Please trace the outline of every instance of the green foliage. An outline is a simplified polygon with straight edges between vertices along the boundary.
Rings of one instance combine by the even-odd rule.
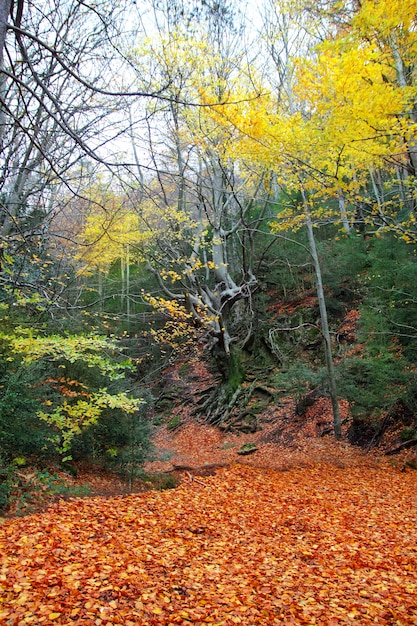
[[[310,390],[319,389],[327,393],[327,380],[328,380],[326,368],[322,367],[318,368],[304,361],[298,360],[294,360],[283,370],[277,373],[274,378],[274,383],[283,395],[293,395],[298,403]]]
[[[38,419],[37,412],[42,408],[42,392],[38,384],[46,375],[44,364],[40,363],[32,364],[22,368],[7,369],[9,362],[3,358],[0,362],[2,373],[0,380],[0,447],[6,458],[12,458],[19,455],[28,456],[36,454],[38,458],[47,456],[52,453],[52,446],[49,440],[53,433],[51,427]]]
[[[181,422],[181,416],[178,414],[168,422],[167,427],[168,430],[173,430],[177,429],[180,426]]]
[[[85,333],[94,330],[99,333],[104,333],[112,332],[121,337],[123,332],[136,333],[142,332],[149,327],[148,316],[149,306],[141,299],[142,292],[153,292],[157,286],[156,280],[152,273],[146,271],[145,263],[137,263],[129,266],[129,297],[126,293],[126,277],[122,274],[120,262],[114,262],[110,267],[107,273],[99,276],[97,272],[91,275],[83,276],[79,303],[82,308],[80,315],[80,327]]]
[[[364,434],[368,440],[379,426],[381,418],[399,401],[409,414],[416,413],[416,375],[414,363],[417,357],[417,266],[415,248],[387,233],[371,239],[364,239],[356,234],[336,237],[336,227],[327,226],[327,232],[320,231],[319,244],[330,326],[334,329],[333,338],[346,311],[355,306],[359,309],[360,317],[357,327],[357,337],[360,347],[354,350],[341,340],[339,356],[335,361],[339,395],[349,400],[354,421],[353,429],[359,441]],[[291,253],[298,246],[286,242],[288,264],[281,263],[279,268],[272,268],[268,276],[283,281],[285,288],[281,293],[279,313],[273,320],[277,331],[271,336],[271,319],[264,325],[272,348],[282,369],[275,377],[275,384],[285,395],[293,394],[299,404],[312,389],[327,391],[324,371],[318,364],[319,353],[314,346],[314,337],[304,325],[313,321],[318,310],[308,307],[308,300],[303,296],[312,276],[308,264],[297,266],[297,281],[290,282],[295,276]],[[287,328],[301,325],[297,331],[278,331],[281,326]],[[279,286],[273,297],[279,302]]]
[[[139,406],[143,401],[140,399],[129,398],[125,393],[121,392],[115,395],[108,394],[106,389],[101,389],[99,392],[90,394],[87,399],[79,399],[72,403],[65,401],[52,412],[48,413],[44,411],[37,411],[38,417],[46,422],[59,432],[59,435],[54,435],[52,440],[57,451],[62,455],[64,455],[63,461],[70,460],[71,456],[65,456],[69,454],[74,437],[98,422],[104,408],[115,409],[119,409],[122,414],[130,415],[136,412]]]
[[[89,495],[89,489],[86,485],[73,486],[64,479],[46,469],[32,468],[21,468],[22,459],[16,458],[8,463],[0,456],[0,513],[12,512],[16,515],[29,513],[47,501],[51,496],[70,497],[77,497]]]
[[[11,464],[8,464],[0,455],[0,513],[6,510],[9,505],[12,492],[15,488],[16,479],[15,478],[15,473],[16,467]]]
[[[326,301],[329,314],[338,314],[344,307],[361,298],[363,291],[363,277],[370,263],[365,240],[355,233],[348,236],[344,235],[334,240],[337,232],[333,227],[332,238],[322,241],[318,244],[322,271],[322,278],[326,288]]]
[[[107,456],[107,449],[115,448],[117,456],[126,445],[125,441],[119,442],[114,428],[110,428],[108,424],[119,424],[119,429],[128,432],[139,428],[138,423],[142,424],[142,411],[143,399],[129,389],[129,382],[125,377],[125,371],[131,369],[132,365],[130,361],[117,362],[113,356],[117,349],[115,340],[91,336],[34,336],[19,330],[19,334],[1,336],[2,354],[0,361],[0,372],[3,372],[2,387],[0,391],[0,442],[5,453],[10,457],[17,454],[51,457],[58,453],[63,462],[71,459],[74,447],[83,433],[98,425],[102,429],[108,428],[106,447],[99,450],[99,454]],[[147,446],[148,432],[142,426],[141,437],[137,436],[143,451]],[[143,462],[144,451],[138,457],[138,462]],[[97,445],[92,451],[97,455]],[[84,453],[88,453],[88,447],[84,447]],[[111,439],[113,433],[117,441]]]
[[[368,251],[369,267],[364,283],[366,290],[366,300],[362,309],[361,335],[367,342],[374,354],[389,342],[391,336],[395,336],[403,349],[404,356],[413,363],[417,358],[417,345],[415,340],[417,333],[417,261],[415,248],[388,234],[372,241]]]
[[[8,343],[11,353],[21,355],[24,363],[31,363],[43,359],[58,361],[62,360],[72,363],[81,361],[91,368],[96,368],[103,374],[112,379],[123,378],[125,369],[134,367],[127,359],[121,363],[112,361],[107,355],[115,354],[117,348],[116,343],[106,337],[90,335],[61,336],[57,335],[41,336],[34,336],[29,329],[17,328],[14,334],[10,335],[0,334],[0,339]]]
[[[104,410],[99,421],[77,438],[74,442],[75,455],[79,456],[87,448],[92,456],[107,460],[112,466],[123,465],[122,457],[126,455],[126,451],[135,457],[135,462],[139,463],[143,462],[150,447],[149,441],[150,429],[148,418],[152,401],[149,392],[143,390],[136,412],[127,413],[121,410]]]
[[[150,439],[151,429],[148,418],[152,404],[152,399],[149,392],[142,390],[137,410],[129,413],[125,411],[105,411],[98,423],[89,430],[84,438],[84,446],[87,438],[95,456],[101,458],[107,465],[118,470],[121,475],[128,480],[129,490],[132,490],[134,479],[140,475],[141,468],[151,449]]]
[[[354,439],[361,431],[370,434],[377,428],[381,418],[398,401],[412,414],[416,411],[416,393],[417,383],[414,362],[417,355],[416,341],[417,331],[417,266],[413,247],[386,234],[367,242],[367,262],[362,274],[362,303],[359,308],[358,339],[362,346],[359,353],[343,359],[337,369],[339,392],[351,402],[351,412],[354,419]]]
[[[400,435],[402,441],[406,441],[417,438],[417,429],[413,428],[407,428],[403,429]]]
[[[340,393],[351,402],[351,411],[354,418],[362,420],[366,418],[373,421],[389,408],[405,391],[410,381],[410,377],[405,367],[405,363],[397,358],[391,353],[386,350],[385,354],[380,353],[377,357],[365,356],[345,359],[337,369]]]

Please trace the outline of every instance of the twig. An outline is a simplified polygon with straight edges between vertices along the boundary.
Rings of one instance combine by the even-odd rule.
[[[196,482],[206,487],[207,487],[207,484],[194,477],[187,471],[186,473],[189,478],[190,482]]]
[[[388,450],[385,454],[387,456],[397,454],[401,452],[403,450],[417,445],[417,438],[415,438],[404,442],[396,447],[396,448]]]

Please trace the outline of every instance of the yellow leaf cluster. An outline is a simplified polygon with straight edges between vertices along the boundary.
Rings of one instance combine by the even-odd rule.
[[[156,297],[149,294],[142,293],[142,298],[146,301],[157,311],[163,313],[169,317],[181,322],[190,321],[192,318],[192,314],[188,312],[184,306],[177,300],[169,300],[162,297]]]
[[[93,268],[99,268],[105,270],[115,261],[119,259],[130,260],[142,259],[141,247],[153,237],[149,230],[141,228],[139,217],[135,212],[119,211],[115,213],[93,213],[87,217],[82,235],[83,245],[76,257],[82,264],[79,271],[80,274],[91,272]]]
[[[353,204],[360,199],[370,171],[383,167],[390,161],[405,165],[409,147],[416,145],[417,123],[414,109],[417,96],[416,78],[417,36],[417,1],[364,0],[350,24],[346,23],[338,35],[323,42],[310,56],[294,59],[294,82],[290,87],[294,102],[291,110],[265,89],[261,97],[238,104],[232,103],[221,108],[212,107],[211,114],[218,124],[239,130],[239,135],[229,153],[233,158],[274,171],[276,183],[294,195],[302,187],[315,205],[310,207],[311,216],[319,221],[325,219],[337,219],[337,213],[323,214],[322,202],[331,198],[338,199],[342,196]],[[273,229],[289,228],[298,229],[304,222],[296,202],[294,208],[281,213]],[[302,1],[287,3],[283,0],[279,6],[292,18],[301,13]],[[410,75],[406,84],[402,78],[399,58]]]
[[[53,438],[57,451],[61,454],[68,454],[74,437],[80,434],[87,428],[97,423],[97,422],[104,408],[114,409],[118,409],[127,414],[133,414],[143,402],[143,400],[128,397],[125,393],[121,392],[114,395],[108,393],[106,389],[101,389],[99,392],[91,394],[89,398],[82,398],[73,403],[65,401],[49,414],[43,411],[37,411],[38,417],[42,420],[55,427],[61,434],[57,437]],[[71,458],[66,455],[66,459]]]

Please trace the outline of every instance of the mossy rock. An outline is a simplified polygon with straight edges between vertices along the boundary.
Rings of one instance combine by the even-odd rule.
[[[240,449],[238,450],[237,454],[242,455],[248,455],[253,453],[257,451],[258,447],[253,443],[247,443],[242,445]]]
[[[180,426],[181,424],[181,419],[180,415],[176,415],[169,423],[168,421],[167,428],[169,430],[174,430]]]

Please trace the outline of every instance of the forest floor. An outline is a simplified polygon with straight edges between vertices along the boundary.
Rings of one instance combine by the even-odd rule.
[[[177,429],[170,430],[163,426],[156,431],[153,441],[158,459],[146,463],[146,471],[168,472],[186,470],[202,470],[206,467],[226,466],[236,462],[266,469],[285,470],[295,467],[309,466],[325,461],[339,466],[372,462],[361,449],[351,446],[346,441],[336,442],[331,436],[321,437],[317,433],[325,426],[331,424],[331,412],[328,399],[320,398],[303,416],[297,417],[294,412],[294,402],[290,400],[269,408],[259,417],[259,429],[256,433],[225,432],[214,426],[186,418]],[[342,405],[342,411],[347,408]]]
[[[201,474],[205,463],[226,463],[233,458],[218,452],[219,442],[211,429],[187,425],[168,442],[179,453],[170,460],[195,462],[199,476],[186,469],[181,484],[175,489],[111,497],[95,497],[60,500],[41,513],[0,522],[0,624],[6,626],[73,625],[102,626],[204,626],[280,626],[354,626],[417,626],[416,472],[396,468],[329,440],[286,457],[277,451],[283,471],[248,466],[256,463],[256,452],[244,458],[244,464],[217,468],[214,475]],[[205,432],[205,450],[200,457],[182,444]],[[267,442],[259,451],[258,462],[277,465]]]
[[[152,491],[150,482],[138,481],[129,495],[126,483],[115,474],[82,468],[73,485],[90,484],[90,498],[57,499],[34,514],[0,521],[0,626],[82,625],[93,626],[204,626],[280,626],[350,626],[417,626],[417,550],[415,539],[417,525],[416,472],[411,469],[412,451],[386,457],[396,433],[389,434],[377,449],[367,453],[344,440],[336,442],[331,435],[319,436],[331,422],[330,403],[321,397],[301,415],[296,415],[294,402],[290,400],[272,404],[259,417],[259,431],[247,434],[226,432],[190,417],[190,410],[182,408],[180,425],[173,430],[162,424],[153,432],[154,458],[145,464],[147,474],[174,477],[178,488]],[[342,418],[347,418],[348,406],[341,402]],[[248,444],[254,450],[249,454],[239,454]]]
[[[179,482],[197,475],[203,476],[215,473],[218,468],[239,464],[270,470],[287,471],[294,468],[312,467],[322,463],[336,467],[390,467],[405,471],[417,466],[417,454],[415,450],[405,450],[396,456],[385,456],[386,451],[393,447],[398,434],[395,429],[388,431],[378,447],[368,452],[361,447],[352,445],[347,441],[346,435],[349,424],[347,402],[341,400],[340,405],[343,427],[343,439],[337,442],[331,434],[321,436],[322,430],[331,429],[332,413],[330,399],[322,397],[316,400],[312,406],[308,407],[303,415],[297,415],[294,400],[289,399],[270,406],[259,416],[259,428],[256,433],[226,432],[203,421],[197,421],[189,416],[190,411],[182,408],[180,414],[181,419],[178,427],[170,429],[165,422],[155,430],[152,439],[154,452],[143,468],[147,474],[170,474]],[[92,487],[92,493],[98,495],[114,495],[126,493],[126,483],[115,474],[82,472],[76,482],[88,482]],[[133,488],[137,491],[146,490],[150,486],[139,480]]]
[[[162,393],[174,394],[178,399],[172,406],[164,421],[154,433],[152,440],[155,450],[154,458],[146,463],[145,468],[147,472],[172,472],[181,476],[181,472],[195,472],[236,463],[262,468],[282,471],[297,467],[306,467],[326,463],[341,467],[371,465],[378,463],[402,467],[417,464],[416,450],[406,451],[394,457],[386,457],[385,453],[397,445],[403,424],[393,425],[385,431],[377,447],[371,447],[370,453],[364,448],[348,444],[347,434],[351,424],[349,403],[343,399],[339,401],[343,439],[337,442],[332,435],[333,417],[330,397],[317,397],[299,414],[295,399],[291,397],[272,400],[258,415],[256,433],[243,433],[237,429],[228,431],[208,424],[204,419],[196,420],[193,416],[198,408],[198,400],[203,389],[213,387],[213,379],[203,360],[195,359],[190,363],[178,363],[164,372]],[[181,368],[188,365],[187,373],[181,377]],[[242,454],[244,448],[254,450],[248,454]],[[170,425],[179,423],[177,427],[170,428]]]
[[[269,408],[259,417],[259,431],[253,433],[227,432],[201,421],[197,422],[183,411],[180,426],[170,430],[165,423],[157,427],[152,437],[153,453],[144,466],[145,478],[134,479],[132,488],[119,474],[100,467],[80,466],[77,478],[65,477],[66,481],[74,487],[88,486],[89,496],[101,495],[108,497],[127,494],[131,491],[140,492],[162,487],[164,483],[163,476],[170,475],[176,484],[189,480],[191,476],[205,476],[214,474],[219,468],[240,464],[269,470],[286,471],[296,468],[311,467],[324,463],[336,467],[368,467],[385,466],[408,470],[410,465],[417,464],[417,459],[414,452],[406,451],[394,457],[385,457],[384,452],[391,445],[386,441],[384,446],[368,453],[359,447],[349,444],[345,438],[337,442],[332,435],[320,436],[323,427],[330,426],[332,418],[330,400],[321,397],[301,416],[295,416],[295,405],[292,399]],[[348,405],[341,401],[342,417],[346,417]],[[39,507],[44,508],[45,502]]]
[[[229,432],[192,417],[196,399],[203,387],[212,385],[213,381],[204,364],[200,360],[192,363],[192,376],[180,377],[181,363],[164,372],[164,389],[170,392],[174,389],[178,397],[152,435],[153,452],[143,468],[144,472],[131,483],[119,474],[99,465],[76,465],[77,473],[75,477],[51,467],[51,475],[57,478],[59,484],[55,490],[54,480],[47,479],[45,484],[33,485],[38,478],[30,468],[19,472],[23,489],[23,497],[17,496],[10,506],[7,517],[39,512],[60,499],[78,495],[110,497],[172,487],[197,476],[208,476],[223,468],[237,464],[269,470],[286,471],[296,468],[310,468],[322,464],[338,468],[359,467],[368,468],[383,467],[409,471],[417,467],[417,447],[392,456],[385,456],[386,451],[398,444],[402,424],[388,430],[377,447],[368,451],[348,443],[347,432],[350,424],[348,403],[343,400],[339,402],[343,427],[343,439],[337,442],[332,435],[332,411],[330,398],[319,397],[299,416],[294,399],[289,398],[271,402],[258,416],[258,430],[252,433],[243,433],[236,430]],[[30,495],[26,499],[25,482],[30,489]],[[176,427],[170,427],[174,418]]]
[[[302,416],[295,415],[295,403],[291,400],[270,407],[260,416],[259,429],[256,433],[227,432],[203,422],[197,422],[189,416],[187,411],[183,411],[181,425],[174,429],[169,429],[166,424],[159,425],[152,436],[153,454],[143,467],[144,473],[130,483],[118,473],[102,466],[78,465],[78,474],[75,478],[63,472],[52,471],[66,486],[63,491],[58,490],[55,494],[46,488],[33,492],[27,502],[17,499],[10,509],[8,517],[39,512],[63,498],[67,499],[79,494],[89,497],[102,496],[107,498],[170,488],[202,477],[214,475],[221,469],[238,465],[282,472],[304,468],[312,468],[323,465],[335,468],[392,469],[414,475],[417,489],[417,450],[405,450],[396,456],[386,456],[385,452],[392,447],[396,432],[388,433],[379,447],[368,452],[358,446],[351,445],[345,438],[337,442],[332,435],[319,436],[325,426],[330,426],[332,418],[330,400],[320,397]],[[341,407],[342,417],[346,419],[348,407],[342,400]],[[28,478],[34,475],[29,471]]]

